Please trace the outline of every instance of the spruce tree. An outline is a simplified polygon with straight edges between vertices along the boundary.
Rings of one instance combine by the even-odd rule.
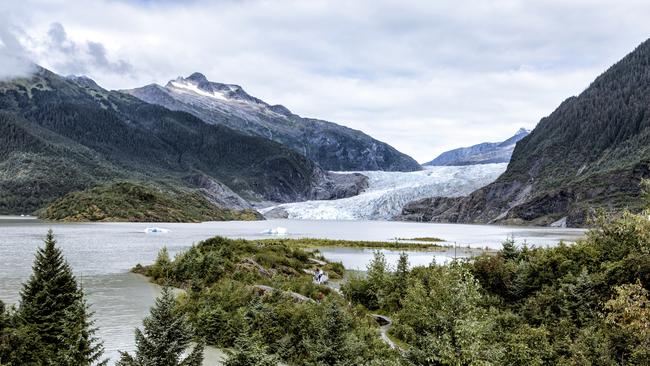
[[[510,237],[505,240],[502,244],[502,248],[501,253],[502,256],[506,261],[513,260],[517,259],[518,255],[518,252],[514,238],[515,237]]]
[[[406,295],[408,287],[409,267],[408,256],[405,252],[400,253],[400,254],[396,269],[393,275],[393,298],[391,304],[392,310],[397,310],[401,309],[401,305],[403,300]]]
[[[182,354],[186,352],[192,340],[192,332],[184,315],[174,311],[175,301],[174,296],[169,287],[164,287],[161,296],[156,299],[155,306],[151,309],[150,315],[143,320],[144,332],[139,329],[135,329],[136,351],[134,357],[125,352],[121,352],[121,357],[117,364],[119,366],[201,366],[203,358],[203,343],[198,343],[185,359],[181,359]]]
[[[99,361],[103,353],[103,345],[94,335],[95,331],[82,291],[78,286],[71,269],[56,244],[53,233],[49,229],[45,241],[45,247],[37,249],[32,275],[21,291],[21,297],[17,315],[17,323],[22,331],[30,335],[26,340],[37,345],[39,350],[28,356],[39,364],[76,365],[83,366],[97,363],[101,365],[107,361]]]
[[[250,335],[248,331],[243,331],[235,341],[235,350],[230,355],[228,359],[224,364],[226,366],[274,366],[279,365],[279,359],[274,355],[267,354],[267,350],[257,333]]]

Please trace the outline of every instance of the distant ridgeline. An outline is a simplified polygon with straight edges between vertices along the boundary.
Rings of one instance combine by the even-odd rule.
[[[494,143],[486,142],[468,147],[459,148],[444,152],[433,160],[424,164],[426,166],[457,166],[483,164],[496,163],[505,163],[509,162],[515,147],[516,143],[528,135],[531,131],[521,128],[511,137],[504,141]]]
[[[401,217],[410,220],[475,223],[525,223],[545,225],[555,222],[572,226],[583,226],[598,207],[612,212],[626,209],[639,210],[640,179],[650,176],[650,41],[646,41],[600,76],[579,96],[567,99],[549,116],[542,119],[530,135],[518,142],[506,172],[494,182],[462,199],[431,198],[413,202],[405,207]]]
[[[218,213],[203,210],[206,202],[219,208],[238,210],[251,209],[248,200],[286,202],[314,199],[338,198],[357,193],[367,183],[364,176],[335,177],[304,156],[280,144],[260,137],[243,134],[222,125],[209,124],[190,114],[146,103],[127,94],[103,89],[86,77],[62,77],[40,67],[34,76],[0,83],[0,214],[30,213],[43,208],[53,201],[69,193],[119,181],[148,182],[147,186],[157,192],[200,193],[200,199],[207,202],[192,201],[191,212],[208,213],[206,217],[218,218]],[[179,208],[175,199],[158,201],[151,207],[167,213]],[[106,189],[99,194],[91,191],[83,197],[113,197],[116,192]],[[68,213],[58,202],[57,213]],[[234,217],[228,213],[223,219]]]

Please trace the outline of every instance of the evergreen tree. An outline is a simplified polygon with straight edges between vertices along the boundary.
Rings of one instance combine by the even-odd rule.
[[[33,273],[21,292],[21,298],[16,317],[18,328],[16,334],[22,334],[18,339],[19,343],[28,342],[32,346],[20,348],[30,350],[28,357],[38,364],[77,365],[82,366],[97,363],[105,365],[106,361],[99,361],[103,353],[103,345],[94,335],[95,331],[82,291],[78,286],[71,269],[56,244],[52,231],[49,229],[45,241],[45,248],[38,248],[33,268]]]
[[[135,329],[136,347],[135,357],[123,351],[117,366],[201,366],[203,358],[203,343],[196,345],[186,358],[181,359],[192,341],[192,332],[184,315],[174,311],[175,301],[173,293],[169,287],[164,287],[161,296],[156,299],[155,306],[151,309],[150,314],[143,322],[144,332],[139,329]]]
[[[279,364],[279,359],[275,356],[267,353],[267,349],[259,337],[259,334],[256,333],[251,336],[246,330],[239,335],[235,342],[235,350],[229,357],[224,366],[275,366]]]
[[[0,337],[2,337],[2,335],[7,325],[8,321],[8,316],[6,313],[4,301],[3,303],[1,299],[0,301]]]
[[[367,305],[369,309],[378,309],[383,307],[387,299],[384,296],[387,291],[386,286],[389,278],[388,275],[388,266],[384,254],[379,251],[375,251],[373,259],[367,266],[367,279],[369,286],[368,291],[370,291],[369,295],[370,303]]]
[[[515,237],[511,237],[507,239],[502,243],[502,248],[501,253],[502,257],[506,260],[513,260],[517,259],[518,255],[518,252],[514,238]]]
[[[100,358],[103,353],[103,345],[95,335],[97,330],[94,326],[94,321],[89,318],[93,315],[89,311],[88,306],[82,293],[81,298],[66,311],[66,321],[67,325],[59,338],[64,347],[68,350],[58,362],[59,365],[68,365],[70,366],[81,365],[98,362]],[[99,362],[100,365],[105,365],[107,360]]]
[[[402,302],[406,295],[408,287],[409,267],[408,256],[405,252],[400,253],[400,254],[396,269],[393,275],[392,282],[393,282],[392,297],[390,301],[390,305],[393,310],[397,310],[401,309]]]

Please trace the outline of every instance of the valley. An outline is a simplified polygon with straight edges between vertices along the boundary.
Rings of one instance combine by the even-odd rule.
[[[566,2],[410,2],[174,1],[97,0],[90,6],[82,1],[7,0],[0,3],[0,366],[229,366],[650,365],[650,41],[649,4],[625,1],[612,6]]]

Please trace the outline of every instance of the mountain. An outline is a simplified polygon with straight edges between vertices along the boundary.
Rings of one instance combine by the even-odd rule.
[[[501,222],[510,223],[551,224],[583,227],[596,208],[617,212],[625,208],[641,210],[640,179],[650,176],[650,41],[649,39],[601,75],[577,97],[568,98],[550,115],[542,119],[529,136],[517,143],[507,170],[494,182],[462,199],[432,198],[411,203],[403,211],[402,218],[414,220],[481,223]]]
[[[496,163],[505,163],[509,162],[517,142],[528,135],[531,131],[521,128],[514,135],[505,141],[493,143],[490,142],[482,143],[468,147],[459,148],[444,152],[433,160],[424,164],[426,166],[455,166]]]
[[[102,184],[125,180],[155,183],[156,185],[196,191],[215,205],[241,209],[251,208],[245,200],[265,200],[279,202],[335,198],[354,193],[355,186],[363,189],[363,180],[349,175],[347,180],[332,176],[310,160],[278,143],[262,138],[243,134],[221,125],[208,124],[193,115],[146,103],[130,95],[103,89],[86,77],[63,77],[41,68],[31,77],[0,83],[0,213],[24,213],[31,212],[66,194]]]
[[[402,171],[414,171],[422,169],[416,161],[385,143],[378,141],[363,133],[334,123],[320,120],[300,117],[281,105],[270,105],[259,99],[249,95],[239,85],[223,84],[209,81],[205,76],[199,73],[195,73],[186,78],[180,77],[167,83],[165,87],[155,84],[124,91],[146,102],[163,106],[172,110],[184,111],[192,114],[209,123],[226,126],[251,136],[259,136],[276,141],[296,151],[330,171],[360,171],[367,170]]]

